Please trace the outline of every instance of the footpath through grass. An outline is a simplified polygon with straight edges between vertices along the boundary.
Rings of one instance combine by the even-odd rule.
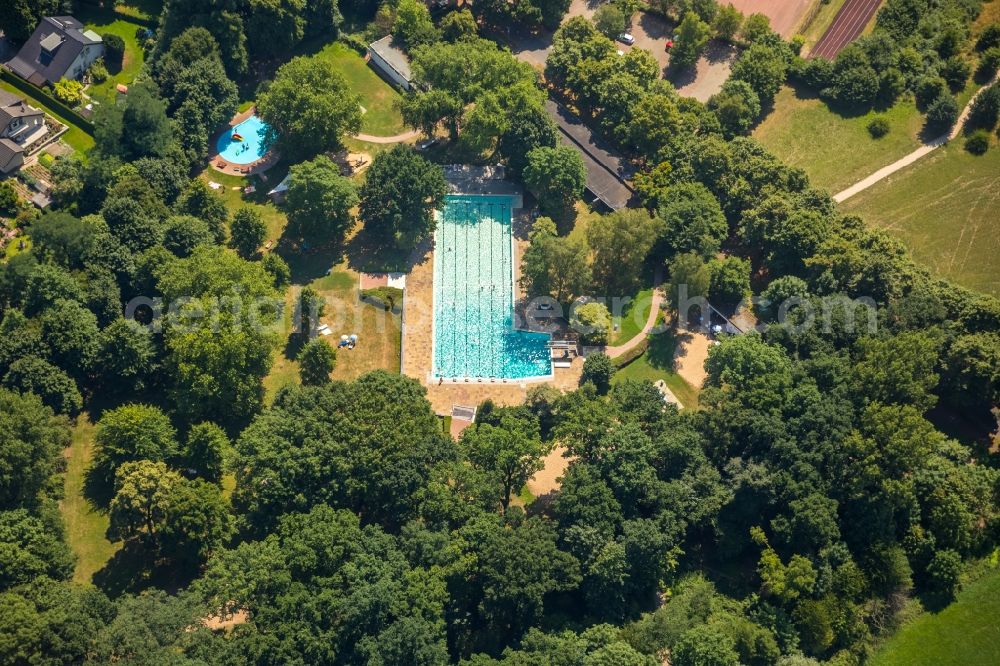
[[[970,288],[1000,295],[1000,234],[998,228],[1000,205],[1000,147],[995,139],[989,151],[984,156],[974,156],[965,151],[960,139],[934,151],[917,162],[840,204],[841,211],[860,214],[868,223],[884,228],[904,241],[917,261],[935,273]]]
[[[90,583],[94,573],[102,569],[120,547],[108,541],[105,536],[109,521],[107,514],[97,510],[84,495],[85,479],[93,454],[95,427],[85,413],[80,415],[73,430],[71,443],[66,452],[67,467],[64,479],[64,497],[60,503],[60,508],[66,528],[67,542],[78,558],[73,578],[75,582]]]
[[[871,666],[994,666],[1000,663],[1000,624],[997,620],[1000,615],[1000,570],[994,566],[990,571],[968,585],[959,593],[957,601],[938,613],[924,613],[902,627],[900,631],[883,645],[870,661]]]
[[[785,163],[805,170],[813,185],[834,194],[918,148],[921,144],[919,136],[924,120],[912,99],[902,99],[889,109],[880,113],[874,111],[851,117],[838,115],[821,100],[786,86],[777,95],[772,113],[754,130],[753,136]],[[883,115],[890,124],[890,133],[879,139],[872,138],[866,127],[875,115]]]

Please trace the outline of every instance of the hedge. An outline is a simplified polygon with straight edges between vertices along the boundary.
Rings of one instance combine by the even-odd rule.
[[[615,368],[620,370],[639,358],[648,350],[649,344],[649,338],[647,335],[641,342],[631,349],[620,355],[612,359]]]
[[[57,113],[53,115],[61,115],[65,121],[77,126],[88,134],[93,135],[94,131],[93,123],[55,98],[45,90],[37,87],[27,82],[5,69],[0,68],[0,78],[26,94],[37,98]]]
[[[361,295],[362,299],[373,303],[382,307],[387,311],[391,310],[397,311],[398,306],[402,305],[403,291],[395,287],[383,286],[374,288],[362,290]]]

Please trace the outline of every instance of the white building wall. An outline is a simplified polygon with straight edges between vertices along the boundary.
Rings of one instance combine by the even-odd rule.
[[[405,90],[410,90],[410,84],[377,53],[370,49],[369,50],[370,61],[377,66],[379,70],[383,72],[387,76],[394,82]]]

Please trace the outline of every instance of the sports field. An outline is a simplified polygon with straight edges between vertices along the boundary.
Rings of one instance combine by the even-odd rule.
[[[1000,614],[1000,569],[994,568],[959,593],[958,600],[938,613],[924,613],[906,625],[879,649],[869,663],[873,666],[994,666],[1000,663],[1000,624],[996,621]]]
[[[885,228],[904,241],[917,261],[936,273],[967,287],[1000,295],[1000,238],[998,216],[1000,208],[1000,146],[995,142],[985,156],[973,156],[963,149],[961,139],[934,151],[919,161],[840,204],[841,211],[860,214],[868,223]]]

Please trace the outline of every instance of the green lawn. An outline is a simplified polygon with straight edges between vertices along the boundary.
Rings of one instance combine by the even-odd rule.
[[[85,475],[92,459],[95,426],[89,421],[87,414],[81,414],[73,431],[72,441],[67,453],[67,467],[64,479],[64,497],[60,503],[60,508],[66,528],[67,541],[78,559],[73,579],[78,582],[90,582],[94,573],[102,569],[120,546],[109,542],[104,536],[109,523],[107,514],[96,510],[84,496]]]
[[[145,55],[136,36],[136,31],[145,27],[113,11],[103,10],[91,5],[81,5],[76,16],[89,28],[102,35],[113,34],[123,38],[125,45],[125,52],[120,69],[108,67],[111,76],[103,83],[90,85],[86,93],[101,103],[113,103],[117,94],[114,87],[118,84],[131,85],[143,66]]]
[[[959,594],[956,602],[937,613],[923,613],[907,624],[881,647],[870,661],[871,666],[994,666],[1000,663],[1000,625],[996,622],[1000,613],[1000,569],[993,569],[965,587]]]
[[[809,176],[812,184],[833,194],[913,151],[921,145],[918,136],[923,125],[923,117],[911,99],[902,100],[883,113],[890,123],[890,132],[880,139],[873,139],[865,128],[875,112],[853,117],[844,117],[832,111],[819,98],[802,96],[790,87],[784,87],[776,97],[773,110],[752,135],[778,157],[791,166],[803,168]]]
[[[399,93],[375,73],[368,65],[363,58],[350,48],[339,42],[334,42],[326,45],[315,53],[315,57],[332,62],[345,77],[353,90],[361,96],[361,104],[365,110],[362,119],[362,132],[380,136],[391,136],[407,131],[396,104],[400,97]]]
[[[674,358],[675,338],[670,330],[651,336],[648,350],[641,356],[616,372],[613,382],[620,382],[626,379],[656,381],[662,379],[686,409],[698,409],[698,391],[674,371]]]
[[[267,182],[262,181],[256,176],[249,178],[219,172],[209,166],[200,175],[205,181],[218,183],[223,186],[217,191],[226,203],[231,214],[244,206],[249,206],[261,215],[267,226],[267,239],[277,243],[287,223],[287,219],[283,211],[272,202],[266,193],[281,181],[286,172],[280,164],[267,172]],[[244,195],[242,189],[249,184],[254,184],[258,190],[254,194]]]
[[[843,211],[861,215],[868,223],[885,228],[905,242],[916,260],[934,272],[967,287],[1000,295],[1000,235],[997,231],[997,212],[1000,208],[1000,147],[994,137],[993,145],[985,156],[973,156],[963,149],[961,139],[934,151],[914,164],[844,202],[840,207]]]
[[[68,119],[48,106],[42,99],[18,89],[4,81],[0,81],[0,88],[27,99],[31,105],[43,110],[63,124],[67,125],[68,129],[61,138],[65,143],[81,154],[93,147],[95,143],[93,137],[75,125]]]
[[[652,300],[653,289],[650,287],[639,292],[622,308],[621,317],[613,317],[613,324],[618,326],[617,331],[612,330],[609,344],[613,346],[625,343],[640,333],[648,318]]]

